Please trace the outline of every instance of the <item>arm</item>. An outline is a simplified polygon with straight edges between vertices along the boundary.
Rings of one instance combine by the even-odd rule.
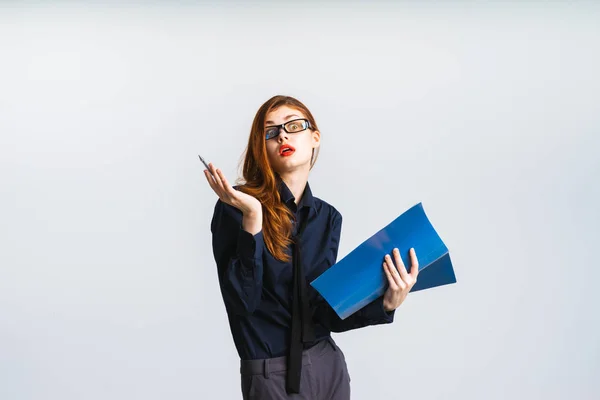
[[[333,332],[342,332],[367,326],[372,325],[384,324],[393,322],[395,311],[385,312],[383,305],[383,295],[350,316],[343,320],[338,315],[316,290],[313,289],[316,299],[313,306],[315,321],[319,323],[328,329]],[[330,240],[326,255],[327,269],[336,263],[341,233],[342,217],[340,213],[336,211],[332,218],[332,222]]]
[[[264,246],[262,227],[262,214],[256,213],[250,213],[244,214],[238,209],[218,200],[215,207],[211,225],[213,252],[217,265],[219,282],[224,301],[228,309],[237,314],[252,314],[260,303],[262,288],[263,267],[262,258]]]

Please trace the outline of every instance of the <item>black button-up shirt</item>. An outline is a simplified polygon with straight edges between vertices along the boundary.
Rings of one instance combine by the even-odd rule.
[[[218,199],[211,224],[213,251],[218,270],[218,279],[232,334],[240,360],[269,358],[287,355],[290,341],[292,298],[292,262],[281,262],[273,257],[264,243],[262,230],[254,236],[242,228],[242,212]],[[322,200],[313,196],[308,182],[299,204],[295,205],[295,198],[285,183],[280,182],[280,197],[296,216],[297,222],[294,226],[294,233],[303,218],[308,218],[302,237],[301,253],[306,280],[311,282],[336,262],[341,232],[342,216],[334,207]],[[308,292],[315,329],[316,343],[328,337],[331,332],[341,332],[366,326],[393,322],[394,311],[388,313],[384,310],[381,296],[343,321],[313,287],[308,284]],[[291,245],[287,250],[291,255]]]

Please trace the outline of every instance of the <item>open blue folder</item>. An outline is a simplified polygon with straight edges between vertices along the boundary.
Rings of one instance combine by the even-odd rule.
[[[418,203],[368,239],[310,283],[330,305],[342,320],[384,294],[388,284],[382,265],[386,254],[392,255],[392,250],[397,247],[408,273],[411,267],[409,252],[410,248],[414,248],[419,262],[419,276],[411,291],[412,292],[457,282],[448,249],[433,227],[424,211],[422,203]]]

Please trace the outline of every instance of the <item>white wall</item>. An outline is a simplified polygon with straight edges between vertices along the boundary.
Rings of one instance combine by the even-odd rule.
[[[273,94],[289,94],[306,103],[317,119],[324,139],[320,158],[309,179],[315,195],[335,205],[345,215],[340,257],[419,200],[451,252],[459,283],[410,295],[390,325],[334,335],[348,359],[354,399],[596,399],[600,394],[600,335],[598,245],[600,238],[600,54],[600,8],[594,3],[426,3],[338,3],[300,5],[263,2],[244,7],[232,1],[219,6],[151,2],[142,7],[64,4],[2,3],[0,14],[0,399],[239,399],[238,361],[217,283],[208,227],[216,198],[204,180],[198,152],[222,168],[233,181],[255,112]]]

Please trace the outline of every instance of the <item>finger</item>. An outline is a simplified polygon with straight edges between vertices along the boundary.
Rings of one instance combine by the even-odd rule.
[[[226,178],[222,172],[221,170],[217,169],[217,173],[222,182],[225,186],[226,187],[228,186],[228,182]]]
[[[395,248],[393,251],[395,261],[398,266],[399,273],[401,277],[404,282],[407,282],[408,274],[402,259],[398,248]]]
[[[235,190],[229,183],[225,176],[224,175],[221,170],[218,170],[217,172],[222,183],[224,188],[225,192],[231,196],[235,196],[236,195]]]
[[[210,165],[209,167],[204,170],[204,171],[208,172],[212,180],[214,181],[214,172],[211,170]]]
[[[219,198],[222,197],[219,189],[213,175],[207,170],[204,171],[205,175],[205,176],[212,190],[216,193]]]
[[[204,173],[207,180],[211,188],[218,194],[217,188],[216,187],[216,183],[214,180],[214,179],[208,170],[204,170]]]
[[[396,267],[394,265],[390,256],[386,254],[385,261],[395,281],[396,285],[402,289],[406,288],[406,284],[401,277],[398,272]]]
[[[219,194],[222,198],[225,193],[224,187],[219,175],[219,171],[212,163],[208,165],[211,167],[211,171],[214,179],[219,190]]]
[[[239,208],[239,207],[240,199],[239,201],[240,192],[239,192],[230,185],[228,181],[224,175],[221,170],[217,170],[222,183],[225,193],[228,197],[230,204],[234,206],[235,207]]]
[[[213,178],[216,174],[216,168],[212,163],[208,163],[208,170]]]
[[[390,272],[388,264],[385,261],[383,264],[384,271],[387,277],[390,288],[395,291],[399,290],[399,288],[391,272]]]
[[[410,274],[416,282],[419,270],[418,269],[419,265],[415,249],[411,248],[410,252],[411,262],[411,272]]]

